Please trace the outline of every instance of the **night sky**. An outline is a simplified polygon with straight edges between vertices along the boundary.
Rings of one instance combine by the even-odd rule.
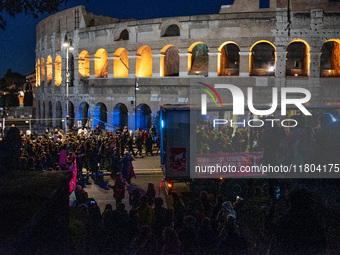
[[[110,0],[91,0],[87,1],[75,0],[70,0],[67,5],[63,5],[59,8],[62,10],[81,5],[86,6],[86,10],[91,13],[123,19],[130,18],[134,18],[138,20],[145,19],[165,17],[186,16],[208,14],[218,14],[221,6],[234,2],[234,0],[143,0],[118,1]],[[0,58],[0,78],[2,78],[8,69],[25,75],[35,71],[35,29],[38,22],[49,15],[42,15],[37,19],[23,15],[18,15],[13,18],[3,14],[7,22],[7,26],[5,31],[0,30],[0,47],[1,51]]]

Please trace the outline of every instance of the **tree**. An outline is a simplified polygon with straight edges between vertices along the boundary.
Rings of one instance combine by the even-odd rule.
[[[8,69],[7,72],[1,80],[0,78],[0,90],[7,91],[17,91],[19,87],[23,85],[25,82],[25,76],[21,75],[22,74],[12,72],[11,69]]]
[[[35,17],[33,18],[38,18],[39,14],[49,13],[50,14],[54,13],[58,11],[60,5],[64,3],[66,4],[69,0],[0,0],[0,13],[8,13],[11,17],[15,17],[18,14],[24,13],[25,15]],[[6,21],[2,15],[0,15],[0,28],[5,31],[6,25]]]

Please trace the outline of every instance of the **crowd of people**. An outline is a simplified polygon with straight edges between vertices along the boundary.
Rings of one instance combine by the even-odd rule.
[[[201,154],[210,153],[218,153],[239,152],[262,151],[264,152],[262,163],[274,165],[285,165],[292,164],[299,165],[309,163],[314,163],[323,164],[339,162],[340,148],[340,121],[335,119],[330,113],[323,113],[318,118],[318,122],[316,127],[307,126],[304,115],[295,115],[290,118],[296,120],[297,126],[286,129],[270,122],[266,122],[262,128],[234,127],[223,125],[218,125],[215,129],[212,122],[206,121],[202,124],[198,125],[196,135],[196,152]]]
[[[78,171],[78,179],[82,177],[83,168],[92,175],[94,179],[98,178],[98,170],[109,170],[113,176],[120,171],[128,183],[133,175],[133,170],[129,161],[133,160],[133,157],[140,157],[158,154],[160,137],[157,137],[157,133],[153,125],[147,132],[138,128],[134,134],[125,127],[123,129],[119,127],[113,132],[104,132],[97,126],[89,132],[83,127],[79,129],[74,125],[66,134],[61,130],[56,129],[52,130],[46,129],[45,133],[40,135],[35,131],[26,134],[21,131],[17,134],[19,142],[20,161],[15,168],[29,171],[34,170],[41,171],[64,170],[69,170],[70,165],[72,165],[75,159]],[[11,129],[16,131],[16,128]]]

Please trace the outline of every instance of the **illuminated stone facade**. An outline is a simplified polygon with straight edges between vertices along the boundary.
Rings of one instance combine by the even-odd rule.
[[[75,50],[69,52],[70,71],[69,105],[71,124],[81,120],[83,125],[88,116],[91,120],[90,125],[105,123],[107,129],[112,129],[118,125],[128,125],[130,130],[135,128],[135,117],[139,127],[147,128],[158,110],[160,104],[181,104],[187,102],[190,86],[202,82],[212,85],[224,83],[233,84],[243,89],[249,86],[257,87],[256,103],[266,103],[271,91],[268,87],[305,87],[313,93],[311,104],[339,104],[340,87],[340,3],[321,0],[310,1],[306,0],[268,0],[268,6],[260,6],[258,1],[236,0],[233,5],[220,7],[220,14],[143,20],[122,20],[89,14],[82,5],[50,16],[39,23],[37,27],[36,61],[37,81],[36,97],[37,103],[37,116],[42,119],[40,123],[61,128],[61,121],[66,115],[66,50],[62,46],[66,34],[72,41]],[[137,115],[135,116],[135,92],[136,92]],[[140,89],[135,91],[137,83]]]

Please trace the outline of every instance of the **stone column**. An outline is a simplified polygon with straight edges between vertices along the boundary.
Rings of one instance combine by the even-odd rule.
[[[208,72],[208,76],[211,77],[217,77],[218,61],[218,48],[210,48],[209,51],[208,55],[209,55]]]
[[[89,78],[92,79],[96,78],[95,77],[95,58],[94,56],[89,58],[90,64],[90,74]]]
[[[276,49],[276,62],[275,71],[275,75],[277,78],[281,78],[285,77],[286,57],[286,49],[283,47],[279,47],[279,45]]]
[[[161,77],[160,76],[160,62],[161,54],[152,54],[152,77],[157,78]]]
[[[317,49],[311,48],[310,53],[310,65],[309,76],[312,78],[320,78],[320,64],[319,66],[320,61],[321,53],[319,49]]]
[[[136,55],[132,55],[130,56],[129,54],[129,73],[128,77],[131,78],[135,78],[136,76],[135,71],[136,73]]]
[[[239,72],[239,76],[242,77],[249,77],[249,67],[250,69],[249,62],[250,54],[249,47],[240,47],[240,53],[239,51],[240,57]]]
[[[114,60],[113,53],[108,53],[108,77],[106,78],[113,78],[114,76],[113,71],[114,73]]]
[[[188,58],[190,57],[187,49],[186,48],[184,49],[179,49],[179,76],[182,77],[187,77],[188,75]]]

